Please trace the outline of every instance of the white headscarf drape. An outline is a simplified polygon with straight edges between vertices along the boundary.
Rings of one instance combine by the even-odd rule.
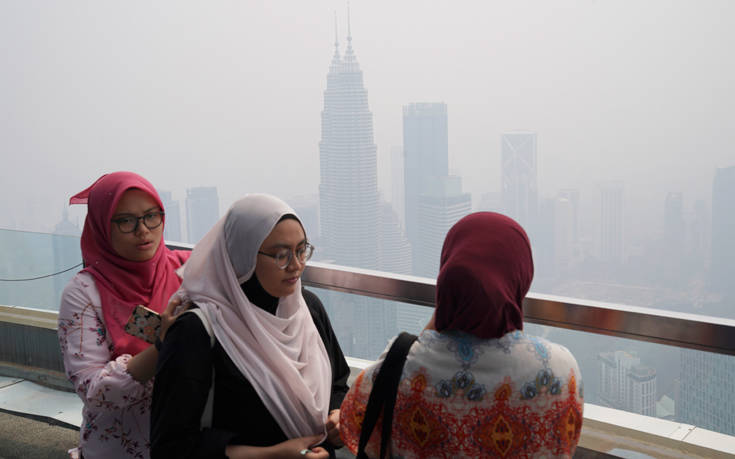
[[[239,285],[254,274],[258,249],[283,215],[296,213],[286,203],[270,195],[251,194],[236,202],[195,247],[186,266],[182,287],[188,297],[202,310],[212,325],[216,338],[237,367],[253,386],[264,404],[288,438],[324,433],[329,406],[331,387],[331,367],[326,350],[302,296],[300,279],[294,294],[280,298],[275,316],[251,303]]]

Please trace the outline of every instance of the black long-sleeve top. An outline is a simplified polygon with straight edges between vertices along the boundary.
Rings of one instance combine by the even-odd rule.
[[[151,429],[151,458],[225,458],[225,447],[230,444],[258,446],[270,446],[288,439],[261,400],[252,385],[238,369],[218,342],[210,348],[210,337],[198,317],[193,314],[182,314],[169,329],[159,354],[153,393]],[[303,288],[302,294],[329,356],[332,372],[332,384],[330,410],[339,408],[348,390],[347,382],[349,369],[322,303],[315,294]],[[267,294],[254,276],[241,286],[252,303],[274,314],[279,300]],[[205,429],[200,428],[201,417],[210,389],[213,367],[215,383],[212,426]]]

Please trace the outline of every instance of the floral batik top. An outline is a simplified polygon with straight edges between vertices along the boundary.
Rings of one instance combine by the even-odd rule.
[[[394,413],[390,447],[392,457],[415,458],[498,457],[502,458],[573,457],[581,432],[583,406],[583,390],[580,372],[575,359],[565,347],[515,330],[498,339],[483,340],[457,331],[440,333],[433,330],[424,330],[409,352],[399,385]],[[372,385],[382,362],[378,361],[360,374],[348,393],[341,407],[340,421],[342,440],[353,453],[357,452],[362,422]],[[379,456],[381,420],[378,421],[366,449],[367,455],[374,458]]]
[[[92,277],[85,273],[79,273],[69,282],[63,293],[59,312],[58,333],[66,373],[83,403],[83,422],[81,426],[79,448],[70,451],[71,457],[79,457],[82,453],[85,458],[149,458],[150,411],[153,382],[149,381],[144,384],[134,380],[127,370],[127,364],[132,355],[124,354],[112,360],[112,342],[108,340],[98,290]]]

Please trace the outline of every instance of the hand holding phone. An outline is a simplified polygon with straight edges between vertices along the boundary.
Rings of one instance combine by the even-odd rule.
[[[161,318],[158,313],[142,305],[137,305],[125,326],[125,331],[131,335],[139,338],[149,343],[153,344],[158,336],[161,325]]]

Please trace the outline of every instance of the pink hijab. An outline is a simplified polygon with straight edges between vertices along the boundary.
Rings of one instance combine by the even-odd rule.
[[[82,258],[87,267],[80,272],[86,272],[93,276],[100,294],[102,310],[109,339],[114,344],[113,357],[125,354],[135,355],[149,346],[146,342],[125,332],[124,327],[136,305],[141,304],[160,313],[164,310],[170,297],[178,288],[181,281],[175,270],[189,258],[189,251],[170,251],[163,242],[163,238],[153,258],[144,262],[130,261],[119,256],[112,247],[110,239],[112,223],[111,219],[123,193],[132,188],[139,189],[149,194],[163,211],[163,205],[153,185],[140,175],[130,172],[115,172],[102,176],[88,188],[71,197],[70,204],[88,204],[88,210],[81,239]]]
[[[267,312],[251,303],[239,284],[251,277],[255,270],[259,248],[284,215],[297,215],[292,208],[276,197],[264,194],[251,194],[235,202],[227,212],[197,244],[185,271],[182,288],[208,319],[217,340],[238,369],[250,381],[261,400],[288,438],[319,434],[324,434],[330,400],[332,376],[328,354],[303,297],[300,279],[293,294],[280,298],[275,314]]]
[[[522,302],[531,285],[534,270],[530,242],[523,228],[511,218],[493,212],[477,212],[464,217],[451,228],[445,239],[441,255],[440,271],[437,280],[435,322],[435,330],[460,330],[484,339],[499,338],[511,331],[523,329]]]

